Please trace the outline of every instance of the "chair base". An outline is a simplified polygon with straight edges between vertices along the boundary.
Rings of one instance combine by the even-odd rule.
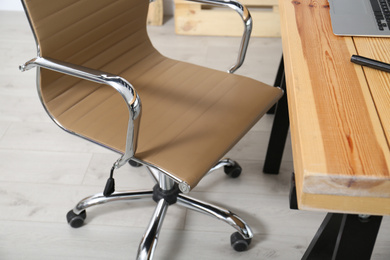
[[[86,217],[86,209],[98,205],[114,202],[137,200],[152,200],[156,201],[157,205],[144,235],[138,248],[137,259],[141,260],[148,259],[152,259],[157,244],[158,238],[162,224],[169,206],[174,204],[202,213],[220,220],[228,224],[238,232],[233,233],[231,237],[231,245],[237,251],[243,251],[247,249],[253,236],[253,233],[249,226],[240,217],[228,210],[197,199],[192,198],[179,192],[176,184],[171,183],[164,187],[160,182],[151,190],[129,191],[117,191],[107,197],[100,193],[90,196],[82,200],[76,205],[74,209],[68,212],[67,217],[68,222],[72,227],[77,228],[82,226]],[[160,177],[165,179],[164,183],[166,183],[166,177]]]

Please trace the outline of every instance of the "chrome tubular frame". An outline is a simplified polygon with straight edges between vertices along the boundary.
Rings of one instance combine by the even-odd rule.
[[[208,174],[215,170],[225,166],[233,166],[237,163],[233,160],[228,158],[223,158],[225,159],[221,159],[213,168],[211,168],[207,174]]]
[[[101,84],[105,84],[113,88],[119,92],[127,104],[129,112],[129,119],[127,132],[126,147],[125,153],[115,164],[116,168],[123,166],[127,161],[133,157],[136,149],[138,136],[138,132],[141,110],[141,101],[133,86],[127,81],[124,78],[97,70],[48,58],[37,57],[20,66],[22,72],[30,69],[34,67],[40,67],[65,74]],[[63,128],[58,122],[55,122]]]
[[[167,211],[169,204],[165,199],[160,199],[158,202],[149,224],[143,237],[140,243],[137,254],[137,260],[141,260],[152,259],[154,252],[156,248],[161,227]],[[167,176],[162,172],[158,172],[158,179],[159,187],[163,190],[171,190],[174,186],[175,182]],[[155,173],[151,172],[155,179]]]
[[[220,207],[198,200],[182,194],[179,194],[177,202],[180,205],[192,210],[214,217],[228,224],[234,228],[246,239],[253,238],[253,233],[250,227],[239,217],[235,214],[230,211]]]
[[[125,164],[128,160],[132,159],[145,165],[153,178],[163,190],[170,190],[176,181],[182,193],[187,193],[192,189],[189,185],[164,170],[133,157],[136,150],[138,135],[139,122],[141,115],[141,100],[133,86],[127,81],[120,76],[114,75],[97,70],[40,56],[40,50],[33,27],[31,26],[36,42],[38,57],[31,60],[20,66],[20,71],[25,71],[35,67],[39,67],[87,80],[112,87],[119,92],[127,104],[129,111],[129,118],[126,143],[126,150],[122,157],[118,159],[114,166],[118,168]],[[191,198],[180,193],[177,198],[178,205],[197,211],[216,218],[225,222],[233,227],[245,238],[252,238],[253,234],[250,228],[243,220],[233,213],[227,210],[199,200]],[[152,258],[156,248],[161,227],[169,205],[164,199],[160,199],[157,203],[154,213],[139,246],[137,259],[142,260]],[[245,6],[234,0],[187,0],[207,4],[228,7],[236,11],[241,17],[245,26],[238,57],[236,64],[229,69],[227,73],[234,73],[242,64],[245,58],[246,53],[252,28],[252,19],[249,12]],[[83,199],[74,207],[73,211],[77,216],[84,210],[92,206],[115,202],[139,200],[152,199],[153,195],[153,190],[142,190],[138,191],[118,191],[106,197],[101,193],[96,194]],[[224,166],[233,166],[235,162],[229,159],[223,159],[214,166],[209,172]],[[52,117],[49,112],[49,115],[61,128],[73,134],[77,135],[64,127]],[[37,78],[39,87],[39,70],[37,70]],[[29,23],[31,24],[30,18],[28,17]],[[22,3],[25,6],[24,0]]]
[[[189,192],[191,188],[187,183],[175,178],[169,173],[153,165],[148,164],[136,158],[134,158],[134,162],[135,161],[144,165],[145,165],[149,173],[155,181],[156,183],[160,183],[160,175],[162,172],[165,176],[163,177],[167,179],[167,180],[172,181],[178,183],[180,191],[184,193],[188,193]],[[216,165],[207,172],[207,175],[216,170],[222,167],[227,166],[232,166],[236,164],[237,163],[233,160],[229,158],[224,158],[219,161]]]
[[[157,183],[159,182],[159,173],[160,173],[157,169],[147,166],[146,167],[146,168],[148,171],[153,180]]]
[[[153,165],[149,163],[138,159],[134,157],[134,158],[131,159],[141,164],[142,164],[147,167],[149,172],[152,176],[158,183],[159,179],[159,173],[163,173],[167,176],[173,181],[177,183],[178,183],[180,191],[184,193],[188,193],[191,189],[190,185],[184,181],[183,181],[167,171],[157,166]]]
[[[79,214],[84,210],[92,206],[104,204],[110,202],[117,202],[135,200],[151,199],[153,195],[153,191],[149,190],[145,190],[143,191],[134,191],[130,192],[126,191],[121,191],[115,192],[109,196],[107,197],[102,194],[104,193],[99,193],[85,198],[82,200],[74,207],[73,212],[78,215]]]
[[[206,4],[218,6],[228,7],[236,11],[240,16],[244,23],[244,30],[239,51],[239,54],[235,65],[232,66],[228,71],[228,73],[233,73],[239,68],[240,68],[243,63],[244,62],[253,26],[253,22],[249,11],[244,5],[239,2],[235,0],[186,0],[189,1],[196,2]]]
[[[252,231],[245,221],[235,214],[228,210],[179,193],[177,196],[177,204],[191,210],[199,212],[215,218],[228,224],[240,233],[245,239],[249,239],[253,237],[253,233]],[[147,260],[152,259],[157,245],[160,232],[167,211],[170,204],[163,198],[157,201],[157,205],[139,246],[136,259],[141,260]],[[84,210],[90,207],[107,203],[114,202],[153,199],[153,190],[141,190],[132,192],[126,191],[118,191],[107,197],[100,193],[88,197],[82,200],[74,207],[73,211],[76,215],[80,215]],[[152,178],[154,179],[162,190],[169,190],[174,188],[175,181],[168,176],[163,172],[151,167],[146,166],[150,173]],[[229,159],[223,159],[212,169],[215,169],[227,165],[235,164],[235,162]]]
[[[174,186],[175,182],[170,178],[168,176],[161,172],[159,172],[159,187],[163,190],[171,190]]]
[[[153,214],[149,225],[142,239],[138,249],[137,256],[136,260],[147,260],[152,259],[157,245],[158,239],[162,224],[166,214],[169,204],[164,199],[160,199],[158,203]]]

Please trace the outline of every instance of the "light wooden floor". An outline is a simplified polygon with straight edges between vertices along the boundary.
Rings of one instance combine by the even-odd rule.
[[[79,229],[72,229],[66,224],[65,215],[82,197],[102,191],[112,163],[117,159],[118,155],[65,133],[52,123],[41,106],[36,93],[34,71],[20,73],[17,66],[36,55],[35,44],[24,14],[17,12],[0,12],[0,214],[0,259],[131,259],[135,257],[139,242],[154,209],[155,202],[106,205],[89,210],[85,226]],[[220,170],[204,180],[191,194],[195,197],[227,207],[247,220],[256,234],[249,252],[237,253],[231,249],[229,239],[232,229],[226,225],[203,215],[174,206],[169,208],[154,259],[287,259],[300,259],[324,217],[324,213],[288,210],[288,198],[290,174],[293,170],[291,150],[291,145],[287,144],[280,175],[274,176],[261,174],[273,116],[267,114],[228,155],[234,159],[238,160],[243,168],[243,173],[239,179],[230,179]],[[149,27],[152,40],[161,52],[171,57],[223,70],[227,69],[235,60],[240,39],[219,37],[183,37],[174,34],[173,19],[169,19],[163,27]],[[252,38],[246,63],[238,73],[272,84],[281,54],[281,39]],[[135,169],[125,165],[116,174],[117,189],[136,189],[151,188],[153,183],[144,168]],[[390,259],[390,220],[385,216],[372,259]]]

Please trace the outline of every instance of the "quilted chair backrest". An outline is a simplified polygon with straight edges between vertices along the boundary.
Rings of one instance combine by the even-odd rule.
[[[48,57],[81,65],[104,66],[104,61],[97,62],[96,57],[105,56],[104,52],[112,52],[112,59],[117,58],[114,54],[116,49],[123,49],[119,45],[126,45],[131,48],[147,40],[146,23],[147,12],[149,4],[149,0],[63,0],[59,1],[45,0],[24,0],[24,5],[28,13],[31,25],[34,31],[39,50],[40,55],[44,57]]]
[[[147,35],[147,15],[149,4],[149,0],[22,0],[24,7],[35,37],[38,49],[38,56],[62,61],[118,75],[130,68],[140,60],[156,51],[153,47]],[[39,69],[38,89],[41,100],[46,110],[56,123],[66,130],[97,142],[118,151],[123,152],[127,130],[127,121],[124,117],[122,122],[116,122],[115,117],[127,116],[128,111],[119,94],[113,89],[105,85],[99,86],[93,83],[45,69]],[[116,124],[117,132],[110,133],[106,132],[100,134],[98,128],[93,128],[97,120],[104,121],[104,125]],[[98,110],[112,110],[114,115],[106,118],[96,116],[102,113]]]

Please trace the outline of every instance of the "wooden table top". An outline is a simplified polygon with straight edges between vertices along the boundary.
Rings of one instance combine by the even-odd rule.
[[[390,63],[390,38],[348,37],[335,36],[332,31],[328,0],[280,0],[279,4],[281,19],[283,50],[286,77],[295,174],[299,209],[379,215],[390,215],[390,148],[390,74],[351,63],[350,58],[355,54]]]

